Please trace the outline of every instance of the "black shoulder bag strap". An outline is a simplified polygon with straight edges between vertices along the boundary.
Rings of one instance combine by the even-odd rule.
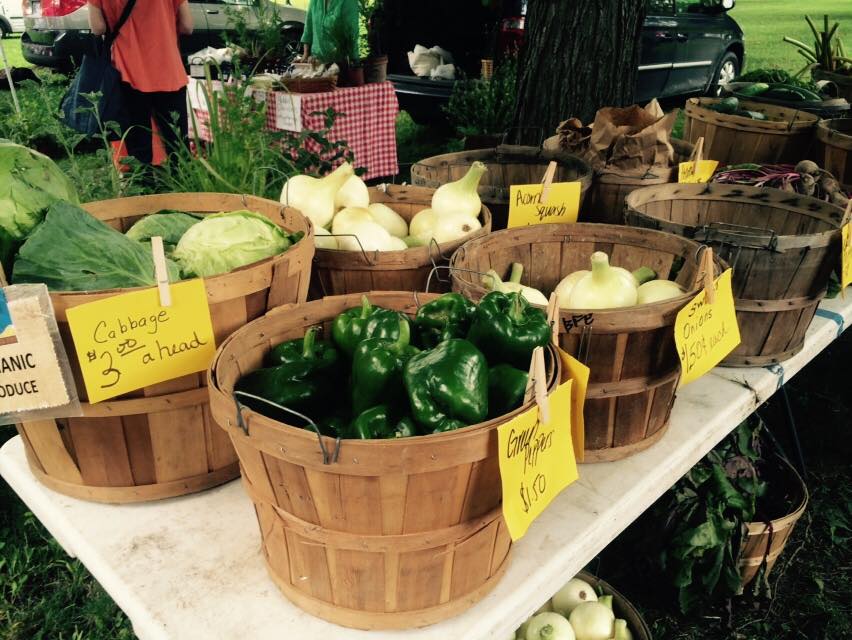
[[[116,24],[112,30],[110,30],[107,24],[107,33],[104,41],[109,49],[119,34],[120,31],[129,18],[132,11],[136,3],[136,0],[128,0]]]

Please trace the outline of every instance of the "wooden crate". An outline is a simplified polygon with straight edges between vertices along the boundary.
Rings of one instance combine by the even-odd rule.
[[[462,612],[491,589],[505,568],[511,541],[501,513],[502,494],[497,453],[497,427],[524,408],[500,418],[447,433],[388,440],[345,440],[339,441],[270,419],[243,406],[240,419],[231,393],[240,376],[259,367],[265,354],[278,342],[303,336],[310,326],[320,326],[327,336],[333,319],[342,311],[360,305],[360,295],[347,295],[277,309],[236,332],[219,349],[210,374],[209,388],[213,418],[230,436],[240,458],[245,486],[256,507],[269,574],[287,597],[308,612],[338,624],[365,629],[406,628],[430,624]],[[414,315],[419,305],[437,296],[407,292],[369,292],[372,304]],[[560,377],[558,360],[548,351],[548,388],[552,390]]]
[[[627,198],[627,224],[660,230],[695,239],[710,245],[733,269],[733,288],[742,343],[724,362],[729,365],[761,366],[782,361],[802,349],[806,331],[825,292],[831,272],[840,262],[841,228],[845,220],[843,209],[817,199],[774,189],[722,184],[692,185],[671,184],[637,190]]]
[[[744,588],[753,581],[760,569],[761,565],[766,564],[766,575],[771,571],[785,547],[798,521],[805,511],[808,501],[808,491],[805,483],[788,461],[776,457],[774,464],[779,465],[780,474],[776,481],[770,482],[769,492],[786,491],[790,500],[791,513],[765,522],[751,522],[746,524],[746,532],[739,551],[737,562]]]
[[[627,195],[638,188],[678,181],[678,163],[689,160],[694,147],[691,143],[676,139],[671,139],[675,152],[674,166],[666,167],[658,166],[648,167],[643,173],[626,173],[608,169],[595,172],[594,180],[586,198],[582,213],[581,220],[585,222],[597,222],[611,224],[624,224],[624,202]]]
[[[411,169],[412,184],[420,186],[434,188],[463,177],[474,161],[484,162],[489,169],[482,177],[478,191],[483,202],[489,207],[494,218],[493,225],[494,230],[506,228],[508,220],[509,192],[510,185],[533,184],[541,182],[550,160],[559,164],[554,180],[558,182],[581,181],[581,212],[585,195],[592,183],[592,170],[586,162],[577,157],[562,151],[550,151],[535,147],[502,145],[495,148],[472,150],[435,156],[416,162]]]
[[[513,261],[525,266],[522,282],[548,295],[566,274],[589,267],[591,254],[596,251],[608,252],[612,264],[634,270],[642,266],[651,267],[663,278],[673,277],[688,293],[661,303],[609,310],[562,310],[559,340],[562,348],[582,361],[591,369],[584,414],[585,428],[585,461],[592,462],[620,459],[650,446],[664,435],[680,376],[680,366],[674,342],[674,323],[677,312],[698,292],[699,243],[669,234],[606,224],[580,223],[540,225],[505,230],[465,243],[450,260],[453,289],[476,301],[488,292],[478,276],[492,268],[502,275],[508,272]]]
[[[229,443],[211,426],[204,373],[188,375],[138,390],[107,402],[89,405],[66,316],[67,309],[132,290],[122,289],[91,292],[51,292],[51,300],[82,402],[83,417],[28,422],[18,427],[25,443],[30,468],[48,487],[74,497],[105,502],[134,502],[187,494],[233,479],[239,474],[236,455]],[[205,280],[213,328],[217,344],[247,322],[265,313],[268,308],[306,300],[314,246],[312,229],[304,216],[275,202],[250,196],[190,193],[143,196],[83,204],[91,214],[123,232],[144,215],[167,209],[204,213],[247,209],[263,214],[287,230],[305,232],[305,237],[282,254]]]
[[[820,121],[816,130],[815,160],[819,166],[833,174],[848,193],[852,190],[852,119],[833,119]]]
[[[488,234],[491,229],[491,213],[484,204],[480,216],[482,228],[457,241],[395,251],[351,251],[320,249],[316,250],[311,291],[311,298],[316,299],[332,295],[341,295],[371,291],[425,291],[430,274],[436,264],[446,267],[448,256],[466,240]],[[430,207],[434,189],[407,186],[385,185],[381,188],[370,188],[370,203],[383,203],[398,213],[408,222],[420,211]],[[445,272],[432,277],[433,291],[441,290],[441,283],[448,281]]]
[[[701,137],[705,138],[704,159],[719,160],[721,165],[745,163],[786,163],[795,164],[809,156],[814,130],[819,119],[816,115],[790,108],[752,101],[739,101],[742,109],[764,113],[770,120],[762,121],[734,115],[720,113],[706,107],[720,102],[719,98],[689,98],[685,108],[686,118],[684,138],[694,144]]]

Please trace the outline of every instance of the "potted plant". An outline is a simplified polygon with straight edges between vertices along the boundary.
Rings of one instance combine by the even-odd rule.
[[[677,591],[679,606],[686,613],[716,600],[741,594],[747,585],[755,581],[754,592],[759,593],[768,586],[767,577],[784,547],[796,522],[804,512],[807,501],[807,489],[801,478],[787,461],[776,455],[762,456],[762,432],[765,425],[759,417],[753,416],[729,435],[685,476],[673,488],[657,505],[654,513],[666,522],[660,540],[663,545],[660,556],[663,568]]]
[[[840,23],[836,22],[830,26],[829,16],[824,14],[823,31],[818,30],[810,16],[804,16],[814,36],[814,43],[813,47],[790,37],[785,37],[784,41],[794,45],[806,60],[808,64],[797,75],[810,70],[815,81],[827,80],[837,84],[840,97],[852,102],[852,57],[846,54],[839,32]]]
[[[465,138],[465,149],[493,148],[500,144],[513,119],[517,93],[517,60],[513,57],[509,57],[496,66],[490,78],[462,79],[456,82],[448,104],[443,108],[451,125],[457,133]]]
[[[383,0],[359,0],[360,13],[367,35],[367,55],[364,62],[364,74],[366,83],[379,83],[387,80],[387,74],[388,58],[383,48],[380,28]]]
[[[364,82],[364,69],[358,53],[357,34],[353,33],[344,23],[334,23],[326,28],[324,36],[329,45],[329,55],[321,61],[327,64],[336,63],[340,68],[340,86],[362,86]]]

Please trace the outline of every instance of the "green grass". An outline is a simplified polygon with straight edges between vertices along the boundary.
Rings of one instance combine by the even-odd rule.
[[[847,48],[852,50],[852,0],[739,0],[731,14],[741,26],[745,34],[746,58],[747,70],[770,67],[777,67],[793,72],[800,70],[805,65],[804,60],[796,51],[795,47],[782,41],[783,36],[789,36],[807,43],[813,42],[813,36],[803,16],[806,12],[820,25],[823,14],[828,14],[833,21],[839,21]]]
[[[24,60],[21,49],[20,38],[20,34],[16,34],[5,39],[0,40],[0,44],[4,50],[10,67],[28,67],[33,66]]]

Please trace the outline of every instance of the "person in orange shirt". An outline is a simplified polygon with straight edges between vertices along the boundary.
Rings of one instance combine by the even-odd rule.
[[[186,74],[182,61],[178,43],[178,34],[191,34],[193,29],[192,17],[186,0],[138,0],[112,46],[112,62],[121,75],[122,102],[127,114],[125,141],[128,153],[144,164],[152,163],[151,121],[153,117],[167,150],[173,150],[177,144],[186,144],[187,136]],[[97,36],[103,35],[118,22],[127,0],[89,0],[89,20],[92,33]]]

